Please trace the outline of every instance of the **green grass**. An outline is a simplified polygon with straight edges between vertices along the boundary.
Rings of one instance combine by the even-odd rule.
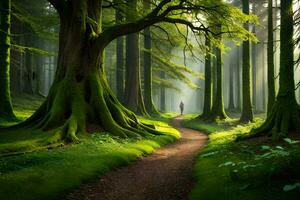
[[[10,134],[0,134],[0,148],[3,153],[12,151],[16,149],[23,150],[35,150],[35,152],[27,153],[16,156],[0,157],[0,199],[13,200],[62,199],[67,192],[77,187],[86,182],[96,178],[115,168],[129,164],[142,156],[150,154],[157,148],[172,142],[180,137],[180,133],[165,122],[152,119],[146,119],[140,118],[141,122],[155,125],[156,129],[164,133],[163,135],[150,137],[146,139],[122,139],[112,136],[107,133],[96,133],[86,137],[80,138],[82,143],[58,147],[52,149],[36,151],[44,145],[42,141],[48,139],[43,132],[39,132],[33,133],[28,130],[24,130]],[[20,118],[24,119],[30,115],[36,108],[40,104],[42,99],[38,97],[27,97],[33,99],[18,97],[14,102],[16,113]],[[55,140],[55,134],[53,134],[53,140]]]
[[[300,189],[297,183],[300,183],[300,145],[296,142],[293,144],[283,141],[275,143],[258,139],[239,142],[234,142],[237,137],[248,132],[254,127],[258,126],[262,123],[262,119],[257,118],[254,123],[242,125],[238,125],[236,118],[228,121],[209,124],[192,120],[185,121],[184,125],[188,127],[203,131],[209,135],[209,142],[207,146],[198,156],[194,169],[194,176],[196,184],[190,195],[190,200],[196,200],[200,199],[207,200],[228,200],[279,199],[299,199]],[[283,191],[283,187],[293,189],[290,191]]]

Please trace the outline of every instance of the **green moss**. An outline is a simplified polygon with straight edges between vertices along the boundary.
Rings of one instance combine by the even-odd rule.
[[[198,156],[194,169],[194,176],[196,184],[190,195],[190,199],[219,200],[227,199],[234,200],[243,199],[247,200],[258,199],[299,199],[299,191],[297,188],[288,192],[284,192],[283,189],[286,185],[292,185],[300,181],[300,173],[298,171],[300,160],[300,150],[300,145],[296,144],[292,146],[283,141],[282,144],[274,143],[267,144],[254,141],[250,141],[234,142],[237,137],[248,132],[254,127],[256,127],[263,123],[262,119],[256,118],[254,123],[240,125],[237,123],[238,119],[208,124],[204,124],[198,121],[191,120],[184,123],[188,127],[204,131],[209,134],[209,143],[205,149]],[[262,150],[266,144],[270,146],[271,150]],[[279,150],[282,146],[283,150]]]
[[[81,144],[63,145],[61,142],[61,136],[59,132],[47,133],[36,130],[26,129],[2,132],[0,135],[0,153],[5,154],[13,153],[16,151],[33,151],[35,152],[23,154],[16,156],[0,157],[0,199],[10,200],[23,199],[21,200],[52,199],[62,199],[64,194],[69,191],[92,179],[96,178],[111,170],[121,166],[127,165],[142,156],[150,154],[157,148],[172,142],[180,137],[180,133],[175,129],[169,126],[166,122],[149,119],[139,118],[141,122],[153,125],[163,134],[159,136],[151,136],[141,139],[123,139],[112,136],[108,133],[103,132],[90,135],[79,135]],[[25,119],[30,116],[44,99],[40,97],[25,96],[14,96],[13,101],[18,115],[21,119]],[[1,123],[2,127],[6,123]]]

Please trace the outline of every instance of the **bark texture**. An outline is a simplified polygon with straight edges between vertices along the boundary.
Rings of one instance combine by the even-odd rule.
[[[243,42],[243,60],[242,85],[242,113],[240,119],[241,122],[245,123],[252,122],[253,120],[252,96],[251,85],[251,72],[250,51],[250,41],[248,40]],[[242,1],[243,5],[243,11],[245,14],[249,14],[249,0],[244,0]],[[245,30],[249,30],[249,25],[247,22],[244,26]]]
[[[280,66],[279,85],[279,89],[278,94],[276,100],[271,109],[264,124],[257,129],[253,130],[253,134],[250,136],[257,136],[269,133],[276,139],[287,137],[289,131],[293,130],[300,131],[300,108],[296,101],[295,94],[294,67],[293,52],[294,48],[293,33],[293,0],[282,0],[280,10],[281,14],[280,45]]]
[[[99,130],[104,130],[114,135],[122,137],[134,137],[145,136],[149,134],[159,134],[157,131],[139,122],[133,113],[121,105],[110,89],[105,75],[105,71],[103,63],[103,53],[104,49],[111,41],[117,37],[114,29],[110,31],[102,32],[101,19],[101,0],[84,1],[79,0],[67,2],[60,1],[54,4],[56,8],[63,11],[59,12],[61,21],[59,48],[58,63],[55,79],[48,96],[40,108],[27,120],[18,127],[26,127],[45,130],[44,131],[57,129],[61,134],[61,139],[73,142],[78,140],[78,135]]]
[[[2,0],[0,3],[0,39],[0,118],[9,119],[15,119],[15,116],[13,112],[13,107],[12,107],[10,91],[10,43],[10,31],[11,23],[10,25],[11,14],[10,16],[11,8],[11,1],[9,0]]]
[[[212,47],[211,42],[209,38],[206,38],[205,44],[206,46],[205,66],[205,85],[204,98],[203,113],[197,118],[201,119],[205,119],[210,115],[212,107],[212,66],[212,62],[211,55]]]
[[[275,75],[274,68],[275,70],[274,59],[274,43],[273,24],[273,0],[268,0],[268,46],[267,50],[268,62],[268,96],[267,109],[267,113],[270,114],[272,107],[275,101],[275,80],[274,73]]]

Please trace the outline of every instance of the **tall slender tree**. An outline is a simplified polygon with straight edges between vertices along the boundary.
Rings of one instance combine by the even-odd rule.
[[[252,99],[251,94],[252,96],[251,85],[251,71],[250,50],[250,41],[248,40],[243,42],[243,64],[242,71],[243,69],[242,78],[243,82],[242,80],[243,85],[242,88],[242,113],[240,119],[241,122],[248,122],[253,121],[253,116]],[[243,7],[243,11],[245,14],[249,14],[250,10],[249,9],[249,0],[242,0]],[[249,31],[249,24],[248,22],[244,24],[244,28]]]
[[[148,114],[153,115],[159,115],[159,113],[156,108],[153,101],[152,90],[152,81],[153,83],[152,76],[153,72],[152,71],[152,57],[151,53],[152,47],[152,42],[151,31],[150,27],[147,27],[144,31],[144,49],[145,47],[144,56],[144,97],[145,107]],[[144,7],[147,11],[151,8],[151,4],[150,0],[144,0]]]
[[[274,59],[274,43],[273,24],[273,0],[268,0],[268,46],[267,50],[268,64],[268,72],[267,77],[268,75],[268,94],[267,109],[267,113],[270,114],[272,107],[275,101],[275,78],[274,73],[275,75],[274,68],[275,70]]]
[[[205,40],[206,51],[205,60],[205,83],[204,98],[203,113],[197,118],[202,119],[206,119],[210,115],[212,107],[212,61],[211,56],[212,52],[212,47],[211,42],[209,37],[206,37]]]
[[[280,9],[281,16],[280,43],[280,63],[279,86],[278,96],[277,94],[276,100],[271,109],[264,124],[257,129],[253,130],[254,134],[251,136],[257,136],[262,134],[271,133],[274,139],[282,138],[287,136],[290,130],[295,129],[300,132],[300,108],[296,100],[295,93],[294,66],[294,51],[293,28],[294,23],[293,20],[293,0],[281,0],[281,4]]]
[[[141,89],[141,81],[140,58],[140,47],[139,49],[140,42],[139,33],[133,33],[126,36],[126,73],[125,92],[126,96],[125,101],[125,105],[131,110],[139,114],[143,115],[147,115]],[[126,14],[127,21],[134,21],[137,15],[137,0],[128,0],[128,6],[128,10]]]
[[[11,16],[11,1],[9,0],[3,0],[1,1],[0,2],[0,34],[0,97],[0,118],[11,119],[15,119],[15,115],[14,114],[11,100],[10,89],[10,44],[11,46],[10,32],[11,22],[10,24]]]

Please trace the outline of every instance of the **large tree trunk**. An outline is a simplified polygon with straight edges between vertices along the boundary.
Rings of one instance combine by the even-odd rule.
[[[11,101],[10,88],[10,33],[11,5],[11,1],[9,0],[4,0],[0,1],[0,36],[0,118],[9,119],[15,119],[15,115],[14,115]]]
[[[123,107],[118,101],[110,89],[106,79],[103,61],[103,53],[104,49],[113,38],[110,38],[111,33],[101,35],[101,1],[94,0],[87,3],[84,1],[72,1],[65,5],[64,11],[60,13],[61,21],[58,63],[55,79],[48,96],[40,108],[26,121],[18,126],[26,126],[46,130],[58,129],[61,133],[62,139],[70,141],[78,141],[77,135],[98,130],[104,130],[110,133],[121,137],[146,135],[150,132],[156,135],[156,131],[140,123],[132,112]],[[92,39],[94,34],[98,35],[97,40]],[[98,23],[88,23],[92,20]],[[91,20],[84,20],[88,16]]]
[[[139,33],[134,33],[126,36],[126,71],[125,94],[126,94],[125,101],[125,105],[131,110],[138,114],[147,115],[142,94],[141,85],[141,81],[140,58],[140,50],[139,45],[140,41],[139,37]],[[127,21],[135,20],[136,15],[137,11],[136,9],[137,5],[137,0],[128,0],[128,5],[130,9],[127,13]]]
[[[152,47],[151,36],[151,32],[150,27],[149,27],[144,30],[144,47],[146,51],[144,51],[144,95],[145,107],[148,114],[153,115],[159,115],[159,113],[154,105],[152,94],[152,60],[151,51]]]
[[[251,94],[252,96],[251,87],[251,72],[250,51],[250,41],[248,40],[243,42],[243,76],[242,80],[243,78],[242,84],[243,82],[242,91],[243,96],[242,101],[242,114],[239,121],[247,123],[253,121],[253,114],[252,103]],[[245,14],[249,14],[249,0],[242,0],[243,6],[243,11]],[[247,22],[244,26],[245,30],[249,30],[249,25]]]
[[[287,136],[290,130],[295,129],[300,132],[300,118],[299,114],[300,108],[296,101],[295,94],[294,67],[293,50],[294,50],[293,33],[293,0],[282,0],[280,9],[281,11],[281,18],[280,41],[280,66],[279,85],[279,89],[277,97],[275,102],[265,122],[262,126],[255,130],[253,135],[255,136],[267,133],[272,133],[274,139],[282,138]]]
[[[212,57],[211,55],[212,47],[210,39],[207,37],[205,41],[206,48],[205,63],[205,85],[204,98],[203,113],[197,118],[201,119],[205,119],[210,116],[212,105],[212,64]]]
[[[268,0],[268,50],[267,48],[268,54],[267,52],[268,60],[268,95],[267,112],[269,115],[275,100],[275,88],[274,65],[274,45],[273,26],[273,0]]]

